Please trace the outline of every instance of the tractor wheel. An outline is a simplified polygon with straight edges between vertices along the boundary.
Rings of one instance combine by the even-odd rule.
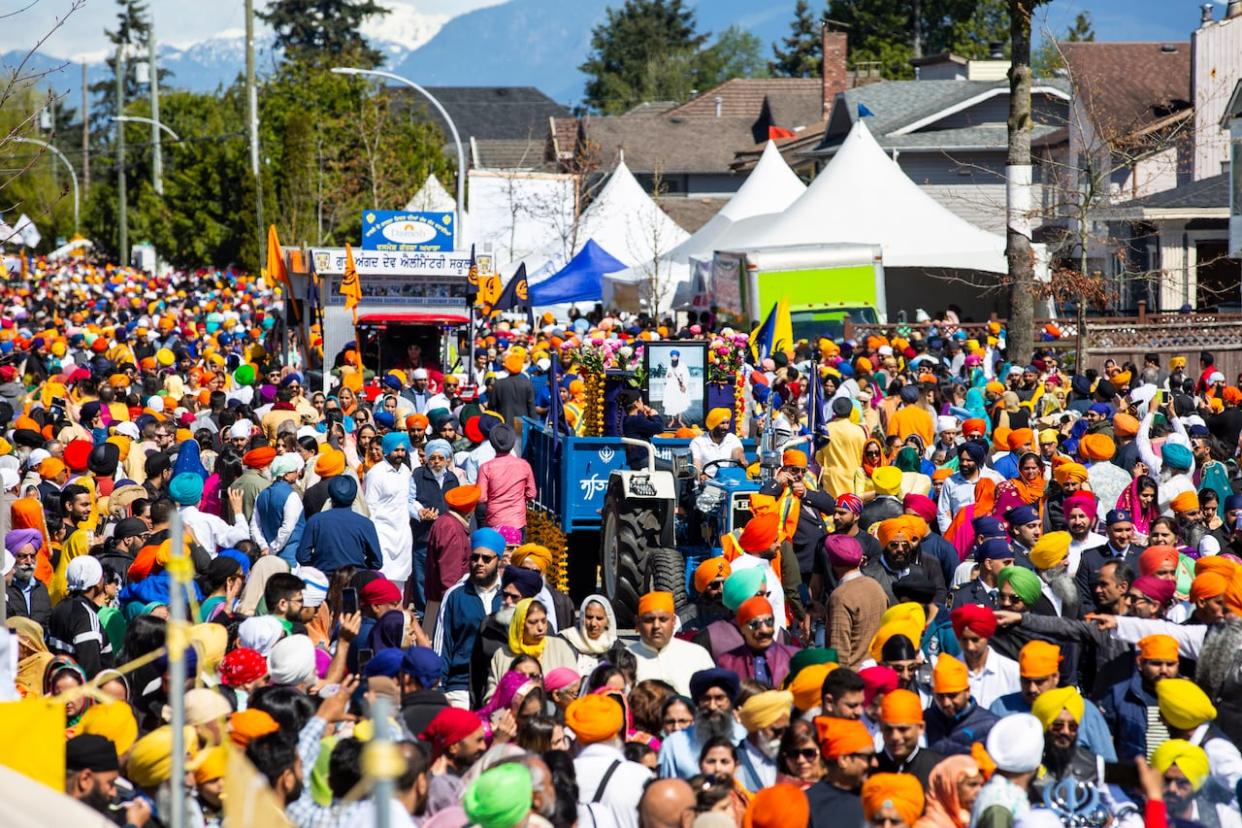
[[[653,591],[666,591],[673,594],[676,612],[680,614],[689,604],[685,581],[685,559],[678,550],[666,547],[651,548],[648,554],[648,577],[649,589]]]
[[[642,529],[644,513],[641,511],[620,515],[616,521],[617,531],[612,539],[605,537],[605,546],[611,540],[615,550],[614,594],[608,596],[613,602],[613,607],[619,627],[633,628],[639,598],[642,593],[643,577],[649,546],[649,534]]]

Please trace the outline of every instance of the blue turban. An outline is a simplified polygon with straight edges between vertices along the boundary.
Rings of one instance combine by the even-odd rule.
[[[486,548],[499,556],[504,553],[506,545],[505,539],[497,530],[487,527],[478,529],[471,534],[471,548]]]
[[[740,691],[740,678],[734,671],[721,668],[711,668],[695,672],[690,679],[690,688],[691,698],[697,703],[706,693],[710,688],[717,687],[724,691],[731,701],[735,699]]]
[[[670,358],[673,357],[680,357],[680,351],[675,349],[670,351]]]
[[[448,441],[443,439],[435,439],[428,442],[424,449],[425,456],[430,457],[433,453],[437,453],[451,461],[453,457],[453,453],[452,448]]]
[[[1229,496],[1225,499],[1224,508],[1227,510],[1235,510],[1242,509],[1242,495],[1233,494]]]
[[[195,506],[201,501],[204,487],[204,480],[192,472],[185,472],[173,477],[169,484],[169,492],[172,499],[180,506]]]
[[[1006,532],[1004,524],[1000,519],[990,516],[984,516],[972,519],[972,526],[977,536],[984,537],[998,537],[1002,538],[1006,537]]]
[[[391,432],[384,435],[381,442],[382,451],[385,456],[389,455],[399,448],[404,447],[408,452],[411,447],[409,441],[408,435],[402,432]]]
[[[515,585],[523,598],[532,598],[537,595],[544,586],[543,577],[538,571],[510,565],[506,567],[501,580],[502,586]]]
[[[182,474],[195,474],[205,481],[208,475],[207,471],[200,459],[200,447],[197,441],[190,439],[179,444],[177,458],[171,474],[174,478]]]
[[[329,497],[334,506],[341,507],[350,506],[356,498],[358,487],[352,476],[345,474],[341,474],[331,478],[328,488]]]
[[[434,686],[441,678],[444,672],[445,666],[444,660],[432,649],[419,646],[411,646],[404,651],[400,671],[409,675],[424,689],[428,689]]]
[[[396,679],[400,671],[403,658],[403,653],[401,649],[396,647],[388,647],[376,651],[363,669],[363,673],[365,677],[381,676]]]
[[[374,413],[374,419],[376,424],[387,429],[392,429],[395,425],[395,420],[394,415],[386,410],[381,409]]]
[[[1035,507],[1028,505],[1020,505],[1012,508],[1005,513],[1005,520],[1012,526],[1024,525],[1039,520],[1039,515]]]
[[[985,446],[980,442],[976,440],[968,440],[957,447],[957,453],[959,457],[963,454],[968,455],[977,466],[982,466],[986,459],[987,452]]]
[[[1100,415],[1107,418],[1113,416],[1113,411],[1111,406],[1105,403],[1096,403],[1089,407],[1089,411]]]
[[[248,577],[251,567],[251,563],[250,559],[245,553],[235,548],[219,549],[218,556],[232,559],[238,562],[242,571],[243,578]]]
[[[1161,454],[1163,465],[1178,471],[1188,471],[1193,468],[1194,460],[1191,450],[1180,444],[1166,444],[1162,447]]]
[[[980,563],[985,560],[1001,560],[1015,558],[1014,553],[1005,539],[997,537],[989,537],[976,547],[974,556],[976,561]]]

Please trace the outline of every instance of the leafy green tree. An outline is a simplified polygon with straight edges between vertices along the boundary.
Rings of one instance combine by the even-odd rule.
[[[762,56],[763,42],[756,36],[735,25],[725,29],[711,46],[700,51],[695,58],[694,74],[697,90],[705,90],[733,78],[758,78],[770,76],[768,63]]]
[[[775,60],[768,62],[772,76],[806,78],[819,76],[822,60],[821,22],[810,12],[808,0],[797,0],[793,20],[790,25],[790,34],[783,38],[780,44],[773,44],[772,50]]]
[[[1037,76],[1046,77],[1053,75],[1056,71],[1065,67],[1064,59],[1053,38],[1045,37],[1032,60]],[[1089,12],[1082,12],[1077,15],[1073,24],[1067,28],[1064,40],[1068,42],[1094,42],[1096,37]]]
[[[585,102],[592,110],[608,113],[622,113],[648,97],[646,92],[661,96],[665,89],[684,82],[684,76],[678,76],[675,85],[657,62],[674,59],[684,61],[702,48],[708,36],[697,32],[694,12],[685,6],[684,0],[627,0],[620,9],[608,8],[604,22],[592,29],[591,53],[579,69],[589,76],[585,91]],[[660,78],[652,90],[653,74]],[[695,65],[692,59],[685,66],[691,68]]]
[[[4,136],[0,165],[0,213],[7,223],[12,224],[24,213],[34,222],[42,237],[38,250],[45,251],[54,248],[57,238],[67,238],[73,233],[72,190],[69,178],[62,162],[47,150],[35,145],[12,140],[17,137],[43,141],[59,146],[56,136],[36,129],[39,111],[47,106],[48,98],[31,84],[24,84],[21,88],[11,91],[0,108],[0,136]]]
[[[854,66],[861,64],[879,64],[882,76],[888,79],[902,79],[913,78],[913,68],[909,63],[913,55],[913,30],[910,4],[904,0],[870,0],[866,3],[859,3],[854,0],[829,0],[827,18],[847,26],[850,64]]]
[[[936,38],[932,38],[934,49],[930,53],[948,51],[968,59],[977,60],[990,58],[993,48],[999,46],[1003,55],[1009,56],[1009,23],[1008,0],[969,0],[963,3],[958,0],[949,9],[950,14],[940,21],[941,30],[949,34],[948,43],[939,43]]]
[[[346,53],[365,68],[377,67],[382,61],[384,55],[371,47],[359,31],[361,26],[368,18],[387,15],[388,9],[374,0],[274,0],[266,12],[261,12],[259,16],[271,25],[276,35],[275,44],[289,56],[301,60],[327,62],[333,63]]]

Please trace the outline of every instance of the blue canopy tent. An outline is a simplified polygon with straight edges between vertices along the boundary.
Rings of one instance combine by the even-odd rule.
[[[603,275],[625,270],[628,266],[614,257],[592,240],[588,240],[581,250],[559,271],[546,279],[529,287],[531,302],[539,307],[564,303],[598,301],[603,299]]]

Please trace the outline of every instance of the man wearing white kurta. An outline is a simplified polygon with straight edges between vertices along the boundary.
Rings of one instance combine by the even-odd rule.
[[[640,640],[628,645],[637,660],[636,681],[658,679],[669,683],[683,696],[690,697],[690,678],[697,672],[715,667],[715,661],[702,646],[673,637],[673,630],[676,616],[673,595],[667,592],[652,592],[643,596],[639,601],[637,626]]]
[[[386,459],[367,471],[364,482],[366,502],[379,537],[384,563],[381,571],[386,578],[402,588],[412,571],[412,536],[408,515],[408,502],[411,471],[405,462],[409,455],[408,438],[404,433],[392,432],[384,436],[381,444]]]

